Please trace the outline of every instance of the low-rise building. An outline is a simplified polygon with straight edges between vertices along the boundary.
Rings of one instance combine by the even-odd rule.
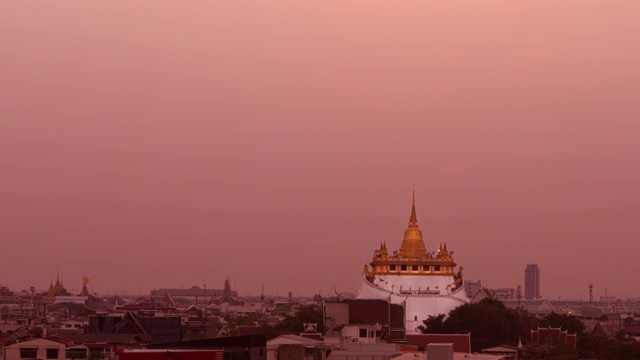
[[[88,359],[88,347],[83,345],[78,345],[68,346],[66,342],[43,338],[40,338],[17,343],[7,346],[3,350],[4,360],[47,359],[45,360]]]

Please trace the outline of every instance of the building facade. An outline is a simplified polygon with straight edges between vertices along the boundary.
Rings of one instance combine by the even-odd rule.
[[[411,213],[408,226],[404,233],[403,241],[398,251],[388,252],[386,242],[381,243],[380,248],[374,251],[373,260],[363,268],[363,285],[358,295],[359,299],[385,299],[397,304],[402,304],[405,308],[405,326],[407,333],[420,333],[418,328],[428,316],[447,315],[450,311],[458,306],[468,302],[468,298],[463,285],[462,274],[462,266],[457,270],[452,254],[447,248],[446,242],[441,243],[437,251],[427,251],[417,219],[414,193],[412,201]]]
[[[89,354],[88,347],[84,345],[67,346],[66,343],[54,340],[41,338],[20,342],[4,347],[3,352],[3,356],[4,360],[44,359],[51,360],[82,359],[87,359]]]
[[[537,264],[528,264],[525,270],[525,299],[529,299],[528,300],[540,298],[540,270]]]

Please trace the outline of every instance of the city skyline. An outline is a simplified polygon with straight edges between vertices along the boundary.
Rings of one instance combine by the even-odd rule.
[[[337,285],[330,289],[319,289],[318,291],[309,293],[301,293],[295,289],[284,288],[284,289],[265,287],[263,282],[258,290],[247,287],[238,286],[237,280],[227,275],[222,275],[224,281],[229,278],[234,290],[238,291],[240,296],[259,296],[263,290],[266,296],[273,297],[286,297],[290,292],[296,296],[311,296],[317,294],[329,296],[333,296],[335,292],[349,292],[354,294],[358,294],[358,289],[338,289]],[[479,280],[484,281],[484,288],[512,288],[515,290],[518,286],[522,286],[525,292],[524,298],[528,299],[533,297],[528,296],[527,292],[533,291],[539,293],[541,279],[540,274],[540,268],[535,264],[527,264],[525,270],[525,275],[521,283],[513,284],[495,284],[489,279],[464,278],[466,280]],[[164,285],[147,289],[143,288],[135,289],[113,289],[97,287],[97,292],[104,294],[122,294],[138,296],[147,296],[149,292],[161,288],[188,288],[195,286],[211,289],[220,289],[224,287],[216,283],[208,283],[205,277],[203,282],[199,284],[195,283],[176,283],[170,286]],[[74,294],[80,290],[75,287],[77,281],[69,282],[64,281],[64,273],[61,273],[59,264],[55,276],[51,273],[49,282],[52,284],[60,281]],[[604,297],[629,298],[636,298],[639,296],[617,293],[614,289],[610,289],[606,287],[600,289],[596,288],[595,298]],[[536,274],[532,280],[535,284],[535,288],[528,289],[527,284],[527,273],[533,270]],[[588,300],[588,294],[586,299],[582,292],[579,297],[568,297],[558,296],[552,297],[542,296],[540,297],[549,299],[560,298]],[[86,280],[88,284],[89,279],[84,272],[80,277],[81,284]],[[26,286],[21,288],[15,288],[12,290],[27,290],[32,286]],[[46,291],[46,287],[40,288],[35,286],[35,291]],[[215,279],[221,276],[220,274],[216,274]],[[94,292],[93,286],[88,287]],[[474,294],[467,294],[470,296]]]
[[[415,182],[417,214],[428,251],[445,240],[468,280],[481,280],[486,287],[524,286],[522,270],[529,262],[540,265],[545,298],[589,298],[589,283],[597,296],[639,297],[640,290],[628,285],[640,268],[637,258],[640,168],[640,50],[636,44],[640,34],[640,3],[608,3],[568,1],[454,3],[326,2],[174,2],[42,3],[9,0],[0,3],[0,233],[3,243],[0,284],[15,289],[46,288],[59,267],[66,287],[81,289],[83,273],[97,292],[122,291],[148,293],[150,289],[208,284],[218,287],[229,275],[240,294],[266,292],[307,294],[357,291],[363,266],[383,240],[392,249],[399,248],[409,216],[412,186]]]

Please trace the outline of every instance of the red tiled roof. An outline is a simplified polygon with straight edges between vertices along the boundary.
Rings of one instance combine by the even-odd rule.
[[[540,327],[536,330],[531,330],[531,344],[559,343],[567,344],[571,346],[575,349],[576,347],[576,334],[570,334],[566,331],[562,331],[561,328],[540,328]]]

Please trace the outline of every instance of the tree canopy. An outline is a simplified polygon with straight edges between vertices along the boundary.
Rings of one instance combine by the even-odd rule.
[[[572,334],[576,334],[579,336],[583,334],[585,330],[584,323],[576,317],[571,315],[564,314],[560,314],[552,312],[542,319],[539,324],[540,327],[548,327],[557,328],[559,327],[563,330],[565,330]]]
[[[471,333],[471,347],[473,351],[480,351],[484,348],[500,345],[516,345],[521,332],[520,320],[516,311],[509,309],[499,300],[485,299],[477,303],[469,303],[458,307],[451,311],[446,319],[444,314],[429,317],[419,329],[424,333]]]
[[[323,315],[321,309],[315,306],[302,306],[296,313],[294,316],[288,316],[281,322],[273,326],[265,326],[265,333],[268,339],[269,339],[286,334],[298,334],[303,331],[304,323],[317,323],[317,330],[320,334],[324,332],[323,325]]]

